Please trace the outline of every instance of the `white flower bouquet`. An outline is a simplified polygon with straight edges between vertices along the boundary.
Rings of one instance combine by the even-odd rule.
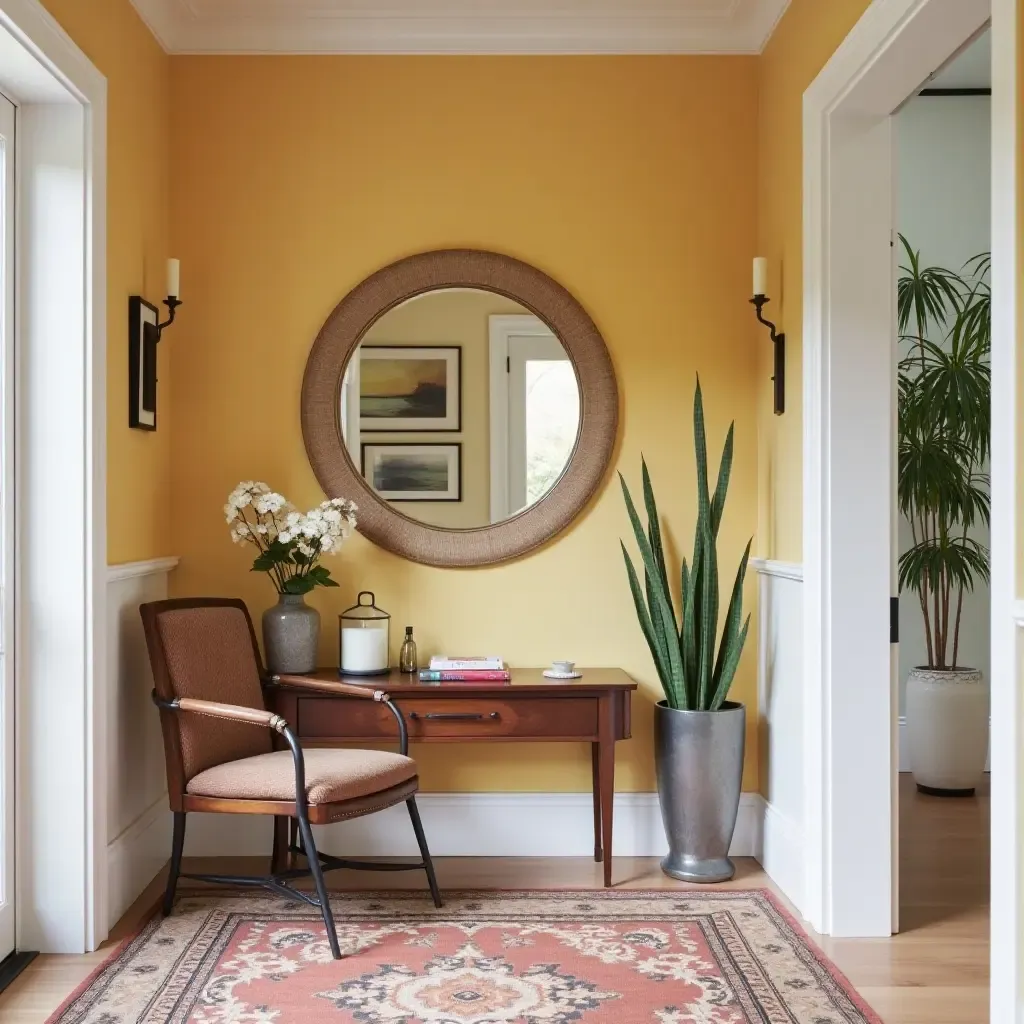
[[[338,552],[356,526],[356,506],[352,501],[341,498],[328,499],[303,515],[281,495],[273,491],[263,482],[246,481],[240,483],[229,495],[224,512],[234,543],[251,543],[259,552],[252,565],[252,571],[268,573],[279,594],[304,595],[319,586],[334,587],[338,586],[320,560],[323,555]]]

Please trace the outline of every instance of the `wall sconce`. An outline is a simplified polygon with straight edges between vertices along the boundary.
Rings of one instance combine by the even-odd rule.
[[[171,258],[167,262],[167,297],[163,300],[169,311],[167,320],[161,322],[159,310],[140,296],[129,296],[129,427],[155,431],[157,424],[157,346],[164,330],[174,322],[176,310],[182,303],[179,297],[180,287],[180,261]]]
[[[762,312],[764,305],[770,301],[766,295],[768,260],[763,257],[755,257],[753,261],[753,298],[749,301],[754,305],[757,320],[770,329],[770,336],[774,346],[774,369],[772,379],[774,383],[774,415],[782,415],[785,408],[785,334],[777,332],[776,327],[772,322],[764,318]]]

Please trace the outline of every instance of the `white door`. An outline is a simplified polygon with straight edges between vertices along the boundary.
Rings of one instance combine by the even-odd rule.
[[[557,482],[575,446],[579,428],[580,410],[578,383],[573,365],[557,337],[543,321],[533,315],[496,315],[489,317],[490,397],[490,495],[491,523],[498,523],[540,499]]]
[[[13,951],[15,943],[14,872],[14,663],[12,647],[14,632],[13,571],[14,567],[13,492],[14,473],[13,444],[14,408],[14,279],[15,107],[0,95],[0,233],[3,241],[0,250],[0,427],[0,597],[0,961]]]
[[[509,512],[514,512],[533,504],[553,486],[564,469],[575,445],[579,422],[579,396],[575,371],[562,346],[552,333],[546,336],[513,336],[509,338],[508,358],[509,414],[508,447],[509,489]]]

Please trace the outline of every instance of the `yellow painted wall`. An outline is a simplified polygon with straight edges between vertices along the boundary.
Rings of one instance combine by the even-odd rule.
[[[256,613],[272,602],[268,581],[248,573],[247,553],[231,545],[219,512],[225,496],[239,479],[265,479],[304,507],[322,498],[301,445],[298,400],[304,363],[316,331],[337,301],[373,270],[409,253],[445,246],[476,246],[508,253],[540,267],[569,289],[592,315],[608,344],[622,391],[622,421],[615,462],[638,487],[641,449],[648,458],[666,517],[685,550],[692,542],[695,507],[690,411],[695,371],[700,371],[716,456],[731,417],[737,422],[737,456],[721,541],[723,574],[730,576],[757,517],[756,434],[755,333],[749,308],[749,267],[756,240],[757,59],[710,57],[306,57],[181,57],[172,61],[173,243],[187,273],[187,301],[174,336],[176,378],[172,467],[176,551],[183,559],[172,584],[177,593],[239,593]],[[343,587],[314,597],[324,617],[323,660],[334,662],[336,614],[362,589],[373,589],[398,626],[413,624],[423,649],[499,651],[513,664],[534,665],[569,657],[583,665],[620,665],[641,681],[631,742],[619,746],[619,790],[654,790],[650,719],[657,681],[633,613],[617,543],[629,528],[612,475],[574,526],[543,550],[510,564],[482,570],[442,570],[410,564],[356,537],[331,566]],[[590,784],[590,753],[582,746],[419,748],[425,786],[435,790],[586,790]],[[754,709],[756,638],[752,633],[733,694]],[[755,714],[750,714],[745,789],[757,786]]]
[[[771,304],[765,313],[786,331],[786,413],[780,418],[772,414],[771,349],[766,332],[759,338],[758,403],[758,552],[765,557],[798,563],[802,558],[802,95],[870,3],[866,0],[792,0],[758,62],[759,105],[757,128],[757,168],[758,252],[769,258]]]
[[[159,353],[159,431],[152,433],[128,428],[128,296],[138,293],[157,303],[165,293],[165,262],[168,256],[169,176],[170,58],[165,55],[127,0],[41,0],[108,81],[108,333],[107,372],[108,432],[108,562],[117,563],[175,554],[171,531],[170,458],[171,432],[169,350],[174,345],[173,331]]]
[[[459,345],[461,349],[461,430],[453,433],[419,432],[363,432],[362,440],[367,443],[380,442],[461,443],[462,500],[458,502],[400,502],[395,507],[402,513],[420,521],[451,528],[474,528],[490,523],[490,434],[489,317],[493,315],[530,315],[530,311],[518,303],[497,294],[483,291],[448,290],[423,295],[390,311],[373,325],[366,335],[364,343],[372,345]]]

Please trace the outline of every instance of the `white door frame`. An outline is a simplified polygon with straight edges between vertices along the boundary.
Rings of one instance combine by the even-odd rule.
[[[16,949],[15,915],[15,758],[13,641],[15,633],[14,599],[15,527],[14,507],[15,461],[14,433],[15,331],[15,278],[16,174],[16,108],[5,96],[0,101],[0,133],[4,138],[0,176],[3,180],[0,197],[3,207],[0,223],[3,251],[0,285],[0,446],[0,542],[4,546],[0,557],[0,680],[0,890],[0,961]]]
[[[1021,268],[1019,258],[1018,167],[1018,0],[992,0],[993,85],[992,100],[992,346],[991,553],[991,698],[993,711],[990,723],[991,794],[991,875],[995,896],[991,903],[990,975],[991,979],[990,1021],[1024,1022],[1024,910],[1020,867],[1024,856],[1024,808],[1021,804],[1021,782],[1024,766],[1021,689],[1024,604],[1020,599],[1018,497],[1022,469],[1016,443],[1021,420],[1017,396]]]
[[[96,948],[107,934],[107,850],[105,749],[106,629],[106,81],[37,0],[0,0],[0,88],[18,104],[15,487],[15,632],[17,799],[16,899],[18,948],[78,954]]]
[[[892,378],[895,372],[891,316],[892,149],[890,135],[891,115],[929,76],[985,24],[990,14],[988,0],[875,0],[804,95],[803,532],[805,590],[803,630],[805,706],[805,888],[801,909],[816,929],[831,935],[888,936],[893,928],[895,721],[889,636],[893,493]],[[1006,501],[1003,489],[993,488],[993,566],[1012,561],[1004,536],[995,531],[996,503]],[[994,333],[993,372],[1012,354],[1013,337],[1004,331]],[[993,189],[1003,223],[1013,223],[1015,204],[1006,205],[1006,190]],[[993,264],[1006,260],[1005,242],[993,236]],[[1014,124],[993,126],[993,138],[1016,136]],[[993,773],[1009,774],[1010,766],[993,758]],[[1005,114],[1006,96],[996,96],[992,108]],[[993,452],[993,478],[1004,462]],[[995,91],[1005,93],[1005,83],[996,78]],[[994,397],[994,425],[1001,422]],[[994,679],[995,692],[1009,684]],[[1008,31],[1002,19],[995,33]]]

